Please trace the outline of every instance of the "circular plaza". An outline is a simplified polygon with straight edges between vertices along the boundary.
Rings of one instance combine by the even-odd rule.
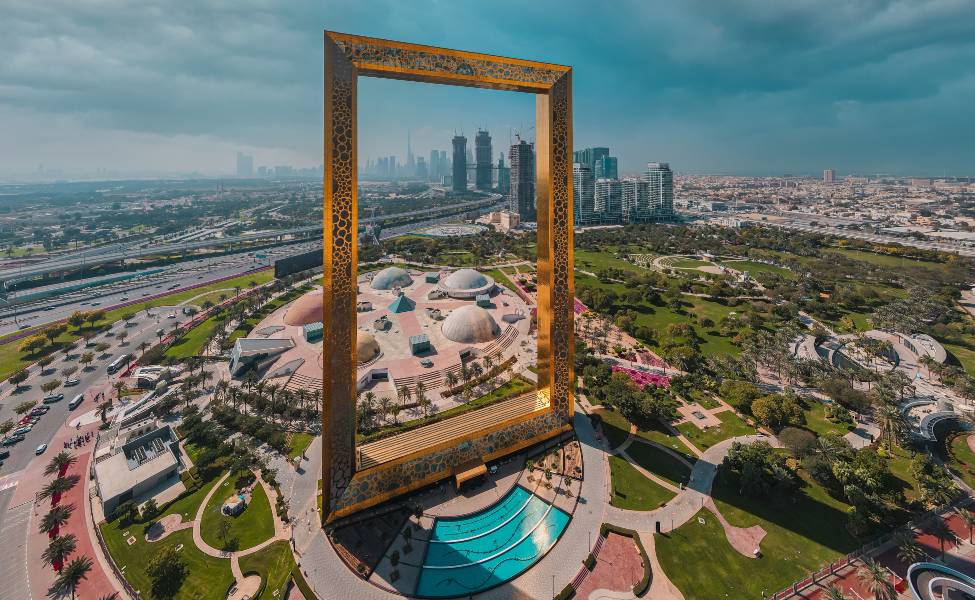
[[[358,277],[356,351],[358,390],[395,399],[405,386],[414,394],[419,385],[438,408],[447,408],[461,401],[450,392],[462,379],[465,365],[476,362],[492,364],[514,375],[530,367],[535,345],[530,335],[531,308],[520,296],[496,282],[491,275],[472,269],[420,271],[397,266],[391,266],[363,274]],[[317,287],[270,314],[257,326],[249,337],[283,343],[283,349],[266,359],[260,369],[261,377],[292,388],[314,389],[321,384],[323,361],[322,327],[323,313],[323,292]]]

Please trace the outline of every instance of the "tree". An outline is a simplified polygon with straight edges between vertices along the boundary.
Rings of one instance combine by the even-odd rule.
[[[74,505],[61,505],[52,508],[41,520],[39,524],[39,532],[50,535],[56,535],[59,529],[67,522],[74,510]]]
[[[748,444],[734,442],[724,460],[724,466],[737,476],[741,493],[757,497],[766,497],[776,488],[790,491],[796,488],[797,484],[796,476],[785,466],[785,457],[779,454],[765,440]]]
[[[110,401],[106,400],[97,406],[99,413],[99,417],[103,424],[107,424],[108,421],[107,416],[108,412],[111,408],[112,405]]]
[[[53,343],[56,339],[66,332],[67,328],[66,325],[61,324],[57,324],[45,329],[41,334],[47,339],[49,343]]]
[[[21,384],[27,380],[30,374],[24,369],[23,369],[16,372],[9,377],[9,382],[15,385],[19,389]]]
[[[40,387],[44,393],[49,393],[53,391],[58,388],[61,384],[60,380],[55,379],[44,382]]]
[[[79,475],[71,475],[56,478],[47,483],[37,494],[40,499],[52,498],[52,503],[63,494],[73,488],[80,480]]]
[[[61,374],[66,378],[70,378],[78,370],[77,366],[71,365],[60,370]]]
[[[830,584],[830,585],[826,587],[824,595],[820,597],[824,600],[850,600],[850,598],[838,587],[834,584]]]
[[[5,435],[14,428],[14,421],[11,419],[7,419],[0,424],[0,435]]]
[[[724,400],[743,413],[751,413],[751,403],[762,396],[761,390],[751,383],[744,381],[735,381],[727,380],[721,383],[719,390],[719,394]]]
[[[141,512],[141,516],[144,522],[152,519],[159,513],[159,509],[157,504],[154,498],[150,498],[143,504]]]
[[[47,339],[42,335],[35,335],[27,338],[20,344],[20,351],[32,356],[34,355],[47,345]]]
[[[924,557],[925,553],[922,547],[916,541],[912,530],[897,530],[894,536],[894,544],[897,549],[897,558],[906,564],[910,565]]]
[[[958,541],[958,537],[950,528],[945,520],[941,517],[936,515],[933,520],[930,527],[929,533],[935,537],[939,541],[941,556],[941,560],[944,561],[945,553],[945,547],[946,543],[954,543]]]
[[[969,542],[971,545],[973,538],[973,530],[975,530],[975,513],[964,507],[956,507],[955,512],[966,526],[969,528]]]
[[[42,553],[42,558],[44,562],[60,572],[60,568],[70,555],[76,550],[77,544],[77,538],[72,533],[64,536],[57,536],[50,541],[48,546]]]
[[[25,414],[34,408],[37,404],[37,400],[32,400],[30,401],[25,401],[18,404],[14,407],[15,412],[17,415],[21,415]]]
[[[54,361],[54,356],[49,354],[40,358],[37,363],[42,369],[42,371],[46,371],[48,366]]]
[[[445,383],[450,390],[456,387],[458,383],[458,378],[456,374],[452,371],[448,371],[445,377]]]
[[[217,534],[220,540],[226,544],[227,540],[227,536],[229,535],[231,528],[231,524],[228,519],[222,518],[218,525],[218,529]]]
[[[189,573],[189,568],[172,545],[155,554],[148,564],[146,571],[152,582],[152,593],[154,598],[166,599],[173,598],[178,592],[184,580]]]
[[[863,558],[863,564],[857,569],[857,578],[874,595],[876,600],[896,600],[897,594],[895,587],[889,580],[889,575],[887,570],[879,563],[869,558]]]
[[[76,311],[70,315],[67,320],[68,324],[73,327],[78,328],[84,323],[86,318],[84,312]]]
[[[785,427],[778,433],[777,437],[782,444],[797,458],[803,458],[811,454],[815,451],[817,444],[816,437],[813,433],[806,430],[792,427]]]
[[[90,365],[94,360],[94,354],[91,352],[84,352],[79,359],[79,362],[83,365],[85,369],[88,369]]]
[[[47,594],[49,598],[58,598],[70,592],[72,600],[74,600],[76,591],[81,581],[87,579],[87,573],[91,570],[93,563],[91,559],[85,555],[74,559],[64,567],[59,576],[48,590]]]
[[[907,428],[907,424],[904,416],[896,406],[889,404],[884,404],[877,409],[876,416],[877,421],[881,430],[880,439],[885,442],[888,452],[892,451],[893,442],[902,437]]]
[[[770,394],[754,401],[751,406],[751,412],[759,422],[775,431],[779,431],[787,425],[802,425],[805,421],[804,413],[800,404],[793,395],[783,394]]]
[[[77,457],[65,451],[61,451],[53,457],[51,459],[43,472],[46,477],[56,473],[60,473],[72,465],[77,461]]]

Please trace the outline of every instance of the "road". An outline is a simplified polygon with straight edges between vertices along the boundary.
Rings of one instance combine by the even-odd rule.
[[[241,274],[269,264],[278,259],[308,251],[321,246],[318,240],[266,249],[267,259],[257,259],[248,252],[211,259],[191,260],[168,266],[163,272],[138,280],[116,283],[58,295],[46,299],[0,309],[0,335],[13,332],[25,326],[36,326],[65,318],[76,311],[88,311],[107,308],[120,303],[169,292],[176,292],[183,288]]]
[[[0,477],[23,470],[35,454],[35,450],[40,444],[49,443],[56,432],[67,420],[91,410],[96,406],[92,398],[95,389],[112,389],[107,384],[116,378],[107,374],[106,368],[114,359],[126,353],[138,354],[140,342],[157,342],[156,331],[161,328],[169,330],[173,325],[189,318],[170,307],[159,307],[151,310],[151,316],[147,316],[145,311],[139,312],[127,328],[120,320],[110,330],[91,339],[94,343],[103,342],[111,344],[111,348],[96,357],[89,370],[82,369],[78,359],[84,350],[84,342],[79,340],[70,354],[58,353],[55,361],[43,376],[38,365],[31,366],[29,378],[19,389],[5,382],[0,389],[0,422],[10,419],[20,420],[13,409],[21,402],[35,400],[40,404],[44,394],[40,389],[41,382],[53,379],[66,380],[59,370],[69,366],[78,366],[78,371],[71,376],[81,380],[78,385],[68,387],[62,386],[56,391],[65,395],[63,400],[50,405],[50,409],[26,436],[25,440],[13,446],[4,448],[11,453],[0,468]],[[78,393],[85,393],[85,399],[75,411],[69,411],[68,402]],[[114,335],[123,329],[129,334],[121,345]],[[52,455],[62,448],[49,448],[46,453]],[[175,311],[178,318],[168,318]]]

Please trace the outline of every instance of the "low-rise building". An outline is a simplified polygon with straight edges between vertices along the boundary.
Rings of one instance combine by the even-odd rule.
[[[95,474],[98,495],[102,502],[104,514],[109,515],[122,503],[139,497],[176,476],[181,465],[179,458],[178,442],[170,426],[153,419],[147,419],[138,423],[116,429],[113,437],[100,445],[95,452]]]

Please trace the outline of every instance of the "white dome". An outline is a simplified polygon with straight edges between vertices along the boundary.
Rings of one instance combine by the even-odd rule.
[[[485,275],[473,269],[465,268],[453,272],[442,282],[445,288],[461,290],[471,290],[480,288],[488,285],[489,281]]]
[[[481,343],[491,341],[499,335],[500,328],[489,311],[475,305],[467,305],[459,308],[450,313],[444,321],[442,327],[442,333],[449,340],[460,343]]]
[[[371,285],[371,289],[382,290],[390,290],[397,287],[407,287],[413,283],[412,277],[405,269],[398,267],[392,266],[379,271],[372,280]]]
[[[359,364],[367,363],[380,354],[380,348],[378,342],[372,333],[359,331],[357,334],[356,346],[357,360]]]

